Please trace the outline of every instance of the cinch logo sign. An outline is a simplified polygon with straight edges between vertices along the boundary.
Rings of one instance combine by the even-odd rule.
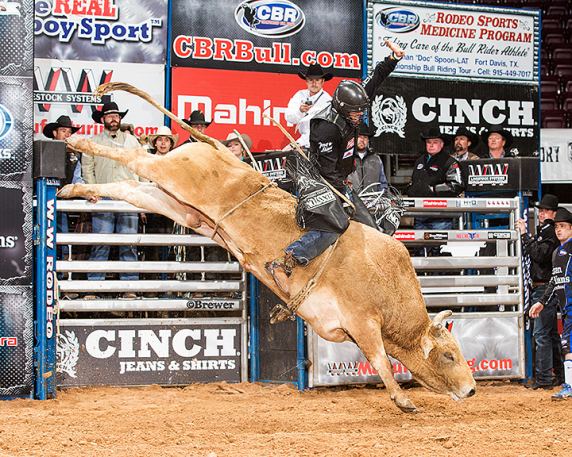
[[[293,35],[299,32],[305,26],[305,16],[302,10],[293,3],[287,0],[248,0],[241,3],[235,10],[235,18],[240,27],[252,34],[263,37],[281,38]]]
[[[13,122],[13,118],[10,112],[6,107],[0,104],[0,139],[3,139],[10,131],[12,127]]]
[[[380,12],[376,15],[376,19],[379,24],[391,32],[400,33],[408,32],[414,30],[419,26],[420,22],[419,16],[415,13],[409,10],[400,8],[389,8]]]

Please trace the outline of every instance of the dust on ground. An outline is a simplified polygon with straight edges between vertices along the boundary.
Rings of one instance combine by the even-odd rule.
[[[506,457],[572,456],[572,400],[550,401],[550,391],[531,391],[513,383],[478,383],[476,396],[461,402],[417,388],[408,389],[407,393],[420,410],[417,414],[405,414],[396,409],[385,390],[359,387],[315,390],[300,392],[290,385],[239,384],[214,383],[177,388],[148,387],[134,388],[94,387],[59,391],[56,400],[47,401],[17,400],[0,402],[0,456],[161,456],[219,457],[228,456],[393,456],[397,457],[436,456]]]

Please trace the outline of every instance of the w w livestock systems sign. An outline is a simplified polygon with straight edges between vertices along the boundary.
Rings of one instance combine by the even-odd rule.
[[[522,378],[524,374],[524,356],[520,342],[519,327],[519,317],[515,315],[498,316],[490,317],[468,317],[449,319],[446,324],[448,328],[459,342],[461,350],[471,369],[475,378]],[[354,343],[331,343],[310,332],[308,353],[313,366],[310,370],[310,387],[364,383],[378,383],[382,380]],[[401,382],[411,380],[411,373],[398,361],[392,360],[395,379]]]
[[[542,179],[543,183],[569,183],[572,175],[572,129],[542,129],[540,133],[541,137],[541,154],[540,152],[542,171]]]
[[[164,64],[166,54],[167,0],[35,0],[34,32],[35,38],[35,56],[41,58],[85,60],[90,61],[107,61],[158,64]]]
[[[246,366],[245,345],[243,341],[243,327],[240,319],[227,318],[214,320],[205,319],[137,320],[108,320],[104,321],[64,320],[60,321],[60,333],[58,337],[58,386],[103,385],[145,385],[149,384],[182,385],[197,382],[212,382],[216,381],[243,382]]]
[[[61,115],[68,115],[75,124],[81,128],[78,133],[89,136],[101,133],[104,125],[95,123],[92,118],[92,113],[102,105],[102,98],[93,95],[93,91],[101,84],[108,82],[127,82],[145,91],[160,104],[164,104],[164,67],[160,65],[149,65],[109,62],[98,62],[40,59],[35,59],[34,76],[34,113],[35,117],[34,132],[37,139],[46,139],[41,132],[47,123],[53,122]],[[155,133],[158,126],[163,125],[163,115],[143,100],[125,92],[117,91],[111,94],[112,100],[116,102],[122,111],[129,110],[123,122],[133,124],[137,135]]]
[[[518,81],[535,83],[538,79],[539,56],[536,51],[539,47],[539,13],[522,9],[507,9],[462,5],[438,5],[420,2],[378,1],[371,2],[368,11],[368,23],[374,24],[368,43],[372,53],[372,65],[382,60],[386,54],[384,40],[388,39],[398,44],[406,51],[407,55],[397,66],[396,74],[409,75],[417,77],[474,78],[493,80]]]
[[[295,73],[303,66],[316,62],[332,72],[337,76],[361,77],[361,64],[363,23],[362,0],[211,0],[207,2],[200,0],[172,0],[172,24],[171,61],[173,66],[186,66],[210,68]],[[332,22],[332,11],[344,20],[342,25]]]
[[[381,92],[374,97],[372,104],[372,118],[375,128],[375,137],[380,139],[379,149],[386,153],[403,153],[414,154],[421,151],[423,145],[418,134],[429,127],[438,125],[443,133],[453,134],[461,125],[480,135],[489,125],[501,125],[512,132],[514,139],[511,149],[516,149],[521,156],[535,155],[538,151],[539,126],[538,93],[537,86],[518,84],[460,81],[454,83],[437,80],[416,78],[390,77],[384,82]],[[482,140],[475,152],[485,151]]]
[[[305,83],[296,75],[249,72],[246,77],[244,72],[238,71],[189,68],[172,68],[172,110],[179,118],[188,118],[193,110],[199,109],[204,112],[206,120],[214,122],[208,127],[206,134],[216,138],[223,139],[235,129],[250,136],[253,142],[252,150],[258,152],[281,149],[289,143],[277,127],[273,126],[269,120],[264,118],[264,113],[286,126],[295,139],[299,137],[293,126],[287,124],[284,116],[289,100],[295,92],[305,87]],[[330,93],[334,90],[340,79],[335,77],[324,85],[324,89]],[[184,141],[189,135],[173,124],[174,132],[181,134],[180,140]]]

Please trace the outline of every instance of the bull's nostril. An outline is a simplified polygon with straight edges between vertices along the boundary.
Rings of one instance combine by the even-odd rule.
[[[468,392],[467,397],[471,397],[471,396],[475,395],[476,391],[474,388],[472,389]]]

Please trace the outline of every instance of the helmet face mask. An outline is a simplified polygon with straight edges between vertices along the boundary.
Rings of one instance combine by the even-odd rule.
[[[370,101],[364,88],[359,84],[353,81],[348,80],[344,80],[339,83],[332,97],[332,107],[342,116],[354,126],[358,125],[362,116],[366,111],[369,106]]]

